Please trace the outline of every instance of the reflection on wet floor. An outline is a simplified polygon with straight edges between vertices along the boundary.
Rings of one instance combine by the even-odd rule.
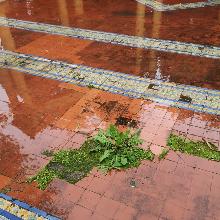
[[[142,76],[173,81],[178,83],[189,84],[208,88],[219,89],[219,74],[217,74],[219,67],[220,69],[218,60],[167,53],[150,50],[145,50],[141,48],[132,49],[127,47],[105,44],[95,42],[69,38],[58,36],[48,36],[48,35],[13,29],[7,29],[8,33],[6,36],[5,28],[0,28],[2,34],[3,32],[6,38],[2,38],[2,44],[5,49],[16,50],[24,53],[43,56],[52,59],[87,65],[94,67],[112,70]],[[141,31],[141,27],[137,27],[137,35]],[[13,41],[12,34],[15,36]],[[156,30],[155,30],[155,37],[157,32]]]
[[[33,157],[42,157],[41,152],[46,149],[58,149],[65,146],[68,142],[77,141],[74,137],[75,132],[79,131],[83,134],[90,134],[96,129],[100,127],[106,128],[109,123],[114,122],[121,126],[125,126],[124,122],[134,124],[143,127],[143,132],[149,132],[153,135],[142,136],[146,139],[153,138],[157,133],[157,127],[162,123],[163,126],[169,126],[167,130],[172,128],[178,131],[187,132],[190,128],[191,121],[194,120],[193,125],[204,130],[199,131],[195,129],[188,135],[195,135],[195,137],[205,135],[206,129],[211,129],[210,132],[217,134],[213,138],[218,144],[220,132],[219,116],[208,116],[190,113],[184,114],[184,111],[164,106],[156,105],[152,102],[146,102],[103,92],[96,90],[76,87],[50,80],[24,74],[9,70],[5,70],[1,69],[0,88],[0,124],[1,142],[5,147],[1,149],[1,172],[7,172],[7,175],[17,175],[17,170],[33,164],[26,165],[28,161]],[[5,154],[9,155],[12,154],[15,158],[13,167],[8,170],[8,164],[4,162],[7,158]],[[165,140],[158,137],[153,140],[161,143]],[[150,119],[145,128],[143,124]],[[23,163],[19,166],[17,163]],[[163,121],[166,120],[168,124]]]
[[[54,180],[45,192],[36,188],[36,184],[26,184],[27,179],[34,175],[48,163],[49,158],[41,154],[45,150],[78,149],[87,138],[97,133],[100,128],[105,129],[111,124],[117,124],[120,130],[124,131],[127,127],[142,129],[141,136],[144,141],[143,148],[153,147],[163,149],[171,132],[193,140],[205,140],[215,144],[220,150],[220,116],[214,114],[198,113],[143,99],[135,99],[107,92],[93,88],[81,87],[58,81],[31,75],[13,70],[0,68],[0,188],[16,199],[26,202],[63,219],[82,219],[82,212],[84,219],[121,219],[127,214],[136,214],[131,218],[156,219],[197,219],[219,219],[219,164],[210,161],[181,154],[180,157],[171,151],[167,159],[159,163],[143,164],[137,169],[105,176],[95,171],[78,185],[72,185],[60,180]],[[164,12],[157,11],[138,3],[134,0],[75,0],[21,1],[7,0],[0,2],[0,17],[14,18],[19,20],[30,21],[73,27],[161,39],[200,44],[219,47],[220,40],[219,6]],[[166,81],[199,86],[198,91],[208,91],[203,88],[211,88],[210,93],[215,93],[215,98],[207,100],[216,105],[220,86],[220,59],[214,59],[122,46],[29,31],[5,27],[0,27],[0,49],[38,56],[61,61],[126,73],[126,78],[136,78],[140,76],[160,80],[166,85]],[[195,96],[196,92],[190,90],[191,96],[184,93],[177,97],[187,104],[195,100],[202,102]],[[157,0],[166,4],[179,4],[180,0]],[[137,187],[132,189],[127,186],[132,178],[136,179]],[[149,83],[147,89],[157,93],[157,84]],[[94,203],[91,207],[83,207],[90,197]],[[199,0],[184,0],[183,3],[196,2]],[[40,71],[42,66],[33,66]],[[123,80],[115,80],[120,84]],[[135,88],[140,90],[140,84]],[[28,67],[33,67],[30,62]],[[129,86],[125,82],[124,87]]]
[[[171,131],[194,140],[206,139],[220,147],[220,120],[219,116],[195,113],[157,104],[153,102],[128,98],[94,89],[82,88],[72,85],[8,70],[1,69],[0,85],[0,178],[7,176],[8,182],[4,185],[8,195],[42,209],[63,219],[73,219],[74,207],[81,212],[75,204],[87,187],[97,196],[102,195],[104,199],[109,198],[107,194],[116,192],[106,188],[115,174],[117,181],[124,181],[125,185],[131,176],[126,173],[119,173],[106,176],[99,174],[92,174],[85,180],[86,184],[81,182],[77,185],[72,185],[57,179],[52,182],[46,191],[41,191],[33,185],[25,183],[27,178],[34,175],[48,163],[48,158],[42,155],[43,150],[51,150],[56,151],[61,149],[78,148],[86,139],[100,128],[106,129],[110,123],[117,123],[121,130],[127,129],[128,123],[136,128],[142,128],[142,137],[147,145],[156,145],[165,146],[167,137]],[[156,179],[169,175],[164,171],[170,170],[174,166],[155,167],[156,176],[152,175],[153,186],[157,193],[159,189],[164,190],[164,181]],[[197,162],[198,169],[193,168],[193,172],[201,172],[200,166],[208,174],[212,166],[206,165],[202,160]],[[184,168],[179,167],[181,174],[189,170],[192,161],[183,156]],[[142,197],[139,181],[143,166],[135,174],[136,180],[138,174],[137,189],[141,193],[137,195]],[[136,198],[134,189],[127,189],[126,194],[132,198]],[[171,155],[171,161],[164,161],[176,165],[175,159]],[[161,204],[161,194],[158,195],[156,204]],[[176,173],[170,172],[175,181],[178,177]],[[120,185],[116,185],[121,193],[124,188]],[[119,201],[114,197],[110,197],[113,202]],[[154,162],[151,166],[160,166]],[[145,188],[149,187],[145,182]],[[213,210],[215,216],[217,211]],[[181,160],[178,164],[182,165]],[[156,211],[155,215],[159,215]]]
[[[142,35],[146,37],[152,37],[152,30],[157,24],[154,23],[154,16],[158,13],[162,13],[161,20],[161,25],[158,38],[195,43],[213,45],[219,46],[219,35],[218,31],[219,25],[219,7],[206,7],[193,10],[186,10],[174,12],[158,12],[146,7],[144,11],[137,11],[137,8],[142,6],[134,0],[128,0],[125,5],[123,0],[109,1],[107,0],[98,2],[94,0],[87,1],[77,0],[64,0],[54,1],[50,0],[46,1],[40,0],[31,2],[31,15],[27,14],[27,9],[25,1],[16,1],[8,0],[1,3],[1,16],[23,20],[35,21],[53,24],[65,25],[69,23],[69,26],[116,33],[122,34],[135,35],[136,33],[136,21],[139,16],[145,16],[144,23],[145,27],[147,27]],[[201,29],[201,25],[206,28]],[[181,16],[181,20],[177,19]]]

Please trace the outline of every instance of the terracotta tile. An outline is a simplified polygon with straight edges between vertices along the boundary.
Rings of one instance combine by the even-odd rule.
[[[11,179],[8,177],[1,175],[0,176],[0,190],[6,186],[11,182]]]
[[[200,190],[205,193],[205,192],[208,193],[210,192],[211,187],[213,179],[213,174],[211,172],[207,172],[202,170],[197,169],[194,171],[196,171],[194,176],[192,180],[192,186],[191,184],[192,190],[193,191]]]
[[[220,132],[211,130],[209,130],[204,133],[204,137],[208,139],[219,141],[220,137]]]
[[[190,134],[187,134],[186,139],[196,142],[199,141],[203,141],[203,136],[198,136]]]
[[[160,162],[158,168],[158,169],[166,172],[171,173],[175,172],[176,166],[177,168],[177,163],[166,159],[165,159],[161,161]]]
[[[174,130],[184,133],[187,133],[190,126],[189,125],[184,123],[176,122],[173,127]]]
[[[162,182],[151,180],[146,180],[142,182],[142,184],[137,188],[139,189],[145,194],[149,196],[155,197],[159,197],[159,200],[162,201],[166,200],[169,195],[169,192],[170,186],[167,185],[162,183]]]
[[[189,134],[197,136],[203,137],[205,132],[205,129],[197,127],[191,126],[190,125],[188,132]]]
[[[180,124],[180,122],[186,124],[190,124],[194,113],[192,112],[194,111],[192,111],[181,109],[178,116],[177,120]]]
[[[92,181],[94,177],[92,174],[89,174],[88,176],[82,179],[75,184],[77,186],[85,189],[89,186]]]
[[[197,218],[198,216],[200,220],[201,219],[203,218],[211,215],[210,208],[209,209],[210,203],[210,199],[209,195],[206,194],[200,191],[195,193],[193,192],[192,192],[186,205],[186,209],[197,213]]]
[[[121,204],[118,202],[111,199],[110,199],[103,197],[102,197],[97,206],[95,211],[106,217],[113,218],[116,213],[116,212],[119,208]]]
[[[88,209],[93,210],[94,210],[99,201],[100,201],[101,197],[100,195],[87,190],[83,193],[83,194],[78,202],[78,204]]]
[[[135,209],[131,207],[121,204],[114,217],[115,220],[133,220],[137,215],[138,211]]]
[[[162,208],[164,204],[164,200],[163,200],[158,196],[160,195],[154,196],[147,195],[143,193],[140,193],[136,192],[134,196],[134,197],[131,198],[131,202],[132,206],[133,207],[138,210],[142,212],[148,213],[149,215],[158,216],[159,216],[162,210]]]
[[[39,203],[43,194],[43,191],[29,184],[12,182],[7,186],[10,190],[7,194],[12,197],[19,200],[27,203],[33,206],[37,206]]]
[[[153,144],[151,146],[150,144],[150,149],[152,152],[154,154],[158,156],[161,154],[164,148],[165,147],[158,146],[160,145]]]
[[[94,177],[91,182],[87,188],[88,189],[92,191],[101,195],[105,193],[105,192],[108,188],[111,183],[108,181],[106,181],[101,178]]]
[[[197,160],[197,166],[198,168],[206,171],[215,172],[216,170],[216,163],[218,163],[218,162],[207,160],[209,159],[203,158],[198,157]]]
[[[140,166],[138,168],[135,174],[135,177],[142,178],[146,179],[153,178],[153,176],[154,176],[156,172],[156,168],[155,167],[151,167],[147,165],[142,162]]]
[[[90,220],[92,215],[92,212],[89,210],[80,206],[77,205],[76,204],[69,214],[67,219],[70,220],[76,219],[85,220]]]
[[[179,161],[180,164],[184,164],[188,166],[190,166],[194,168],[197,167],[198,157],[187,154],[181,154],[181,159]]]
[[[168,128],[168,129],[172,129],[173,128],[176,121],[176,119],[168,118],[165,116],[162,121],[161,124],[162,126]]]
[[[101,171],[97,169],[96,172],[95,172],[95,168],[93,172],[94,172],[94,173],[92,173],[94,176],[102,179],[107,182],[112,182],[115,177],[115,175],[116,175],[121,171],[116,170],[112,170],[106,173],[104,173]]]
[[[172,161],[177,162],[181,159],[180,158],[176,152],[171,150],[170,150],[166,157],[167,160],[171,160]]]
[[[167,144],[167,142],[170,132],[163,132],[159,133],[155,135],[153,140],[152,143],[155,144],[162,146],[164,146],[164,148]]]
[[[137,214],[137,218],[140,220],[147,220],[145,219],[154,220],[158,220],[158,215],[154,215],[148,212],[140,212]]]
[[[139,113],[140,112],[144,101],[142,100],[136,99],[132,99],[128,109],[128,111],[131,115],[135,115]]]
[[[85,190],[81,188],[72,184],[66,182],[66,181],[58,179],[54,179],[49,185],[47,189],[47,191],[53,194],[55,199],[59,199],[61,201],[65,200],[69,200],[70,202],[74,203],[78,202],[82,195],[84,191]]]
[[[96,212],[94,212],[90,219],[93,220],[110,220],[111,218],[106,217]]]
[[[196,172],[194,168],[191,167],[186,165],[187,164],[182,163],[178,163],[177,168],[176,166],[175,174],[177,177],[184,178],[190,182],[191,182]],[[184,161],[183,160],[183,157],[182,159],[181,155],[180,153],[180,160]]]
[[[176,204],[178,207],[185,208],[187,202],[190,196],[191,189],[190,184],[187,180],[182,179],[182,181],[176,182],[172,182],[174,183],[170,185],[170,190],[169,190],[167,198],[166,203]]]
[[[192,119],[191,124],[192,125],[196,127],[205,128],[207,123],[207,121],[205,120],[203,120],[202,116],[196,115],[196,113]]]
[[[183,215],[183,220],[198,220],[202,219],[207,220],[212,220],[210,219],[215,220],[209,217],[211,216],[207,216],[206,213],[198,213],[198,211],[196,210],[191,211],[189,210],[185,210],[184,217]]]
[[[61,118],[55,122],[54,125],[55,126],[62,129],[66,129],[71,122],[72,121],[64,118]]]
[[[156,125],[152,123],[147,123],[143,128],[141,132],[142,132],[141,138],[142,136],[143,140],[146,135],[146,137],[149,136],[149,134],[156,134],[159,127],[159,125]]]
[[[87,136],[83,134],[77,133],[76,133],[71,140],[71,141],[82,145],[85,141],[87,138]]]
[[[154,110],[152,112],[152,116],[154,116],[154,115],[158,117],[158,118],[162,118],[166,115],[167,111],[166,107],[165,109],[161,108],[154,108]]]
[[[168,200],[165,204],[163,208],[163,210],[160,216],[161,220],[162,219],[179,220],[183,218],[184,213],[185,209],[179,206],[178,205],[178,201],[176,201],[176,203],[171,202]]]
[[[146,130],[142,130],[141,135],[140,134],[141,139],[145,141],[146,143],[150,142],[148,143],[152,143],[154,139],[155,135],[154,133],[146,132]]]

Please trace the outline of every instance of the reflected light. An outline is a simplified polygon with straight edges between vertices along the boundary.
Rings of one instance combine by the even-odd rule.
[[[78,16],[83,15],[84,11],[83,4],[83,0],[74,0],[75,12],[76,15]]]

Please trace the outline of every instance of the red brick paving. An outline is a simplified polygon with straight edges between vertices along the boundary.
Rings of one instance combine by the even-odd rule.
[[[9,184],[11,180],[10,178],[2,175],[0,175],[0,190]]]
[[[61,87],[71,97],[72,93],[77,92],[82,97],[76,102],[70,98],[70,104],[57,109],[58,113],[56,118],[45,120],[41,123],[33,124],[38,118],[37,114],[31,116],[32,120],[28,124],[24,113],[21,117],[19,131],[17,133],[18,125],[12,124],[8,127],[1,127],[0,134],[0,188],[10,188],[9,195],[33,205],[63,219],[119,219],[138,219],[151,220],[158,219],[162,220],[219,219],[220,183],[220,167],[219,163],[181,153],[170,151],[165,160],[143,161],[139,167],[119,172],[115,172],[105,175],[95,169],[85,178],[73,185],[62,180],[54,179],[45,191],[39,190],[35,184],[24,183],[27,178],[35,174],[48,163],[49,159],[41,154],[43,150],[55,150],[77,148],[82,144],[91,133],[97,132],[98,128],[106,128],[110,123],[114,123],[119,116],[125,116],[138,121],[138,127],[143,129],[141,135],[145,142],[143,148],[153,147],[159,150],[166,146],[166,140],[170,132],[177,132],[183,136],[201,140],[203,138],[219,145],[220,139],[220,117],[195,113],[188,111],[159,105],[149,101],[138,100],[91,89],[85,89],[74,86],[68,87],[68,84],[57,83],[53,84],[53,89]],[[41,108],[37,105],[35,111],[44,114],[54,114],[53,109]],[[21,110],[27,113],[26,106],[20,107],[15,103],[16,109],[15,113],[12,102],[10,111],[17,115]],[[6,124],[11,122],[7,117],[0,117]],[[136,188],[131,187],[131,181],[135,181]]]

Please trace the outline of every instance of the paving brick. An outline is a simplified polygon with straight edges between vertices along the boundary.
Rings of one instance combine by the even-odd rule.
[[[80,206],[76,205],[75,206],[71,212],[69,214],[67,219],[70,220],[76,219],[85,220],[90,220],[92,215],[92,212],[89,210]]]
[[[78,200],[78,204],[88,209],[93,210],[94,210],[99,201],[100,201],[101,197],[99,194],[86,190],[82,195],[79,201]]]
[[[220,136],[220,132],[211,130],[207,130],[206,132],[205,130],[204,136],[205,138],[210,139],[215,141],[219,141]]]
[[[92,191],[101,195],[104,194],[106,190],[107,190],[111,183],[108,181],[103,180],[102,178],[94,177],[91,182],[87,188],[91,191]]]
[[[95,211],[106,217],[113,218],[120,206],[120,203],[111,199],[103,197],[100,199]]]
[[[0,190],[9,184],[11,180],[10,178],[2,175],[0,175]]]
[[[188,135],[189,134],[197,136],[203,137],[205,132],[205,129],[198,127],[190,126],[188,131]]]
[[[164,204],[163,210],[160,216],[161,220],[162,219],[179,220],[182,219],[185,211],[185,209],[179,206],[178,207],[179,201],[176,201],[176,203],[171,202],[168,200],[167,202],[166,200],[165,206]]]
[[[137,215],[138,211],[135,209],[131,207],[121,204],[116,213],[114,217],[115,220],[131,220],[135,219],[135,218]]]

